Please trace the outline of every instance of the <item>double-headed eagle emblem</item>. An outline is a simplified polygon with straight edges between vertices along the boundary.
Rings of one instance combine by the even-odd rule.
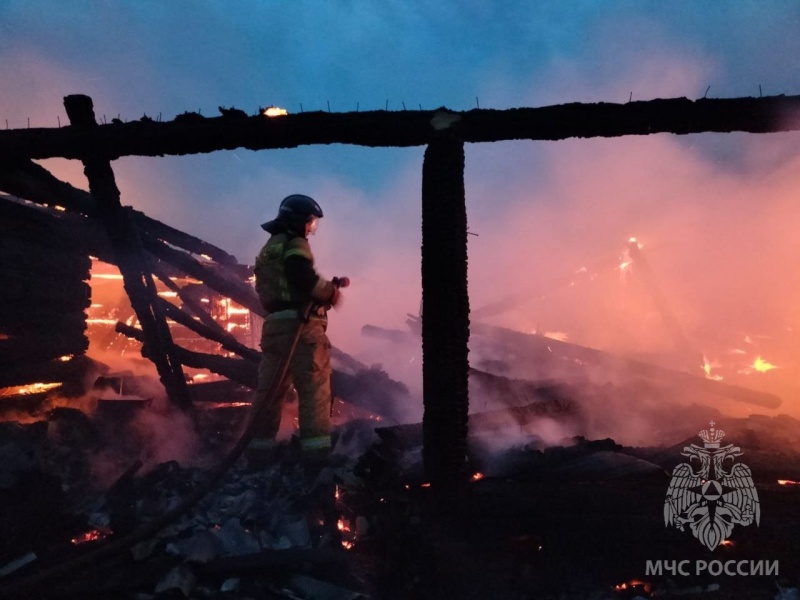
[[[760,505],[750,468],[744,464],[735,462],[735,458],[743,454],[742,449],[731,444],[719,447],[725,432],[714,428],[715,423],[711,420],[709,430],[703,430],[698,434],[705,444],[702,448],[693,444],[683,448],[682,455],[690,458],[689,462],[677,465],[674,469],[664,505],[664,518],[666,527],[674,526],[683,532],[687,524],[695,537],[711,551],[729,536],[736,524],[747,526],[755,522],[758,526],[760,522]],[[726,462],[729,458],[733,463],[729,470],[725,470]]]

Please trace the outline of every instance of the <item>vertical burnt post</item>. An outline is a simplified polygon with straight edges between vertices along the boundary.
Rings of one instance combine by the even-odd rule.
[[[435,486],[452,489],[465,479],[468,406],[468,372],[469,304],[467,290],[467,225],[464,178],[464,147],[457,116],[439,110],[432,122],[434,131],[425,152],[422,174],[422,308],[423,388],[423,456],[427,478]]]
[[[107,231],[130,302],[142,328],[145,342],[143,352],[154,363],[171,402],[182,408],[188,408],[191,403],[181,363],[176,354],[166,319],[155,301],[157,292],[139,234],[121,204],[120,195],[109,159],[100,152],[95,152],[82,159],[91,194],[96,202],[98,218]],[[91,98],[84,95],[72,95],[64,98],[64,105],[72,127],[79,128],[97,127]]]

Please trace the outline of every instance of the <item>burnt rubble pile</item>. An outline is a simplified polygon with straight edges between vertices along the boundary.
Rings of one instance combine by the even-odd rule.
[[[254,470],[242,458],[196,503],[156,532],[137,541],[135,534],[179,506],[193,490],[209,483],[209,464],[186,468],[174,460],[145,469],[133,450],[136,432],[114,429],[117,468],[127,465],[111,484],[99,490],[92,465],[106,442],[103,425],[72,409],[58,409],[48,414],[48,420],[25,425],[14,422],[1,423],[0,522],[3,543],[0,555],[0,587],[30,573],[42,572],[120,540],[133,540],[105,567],[113,570],[113,583],[98,584],[91,574],[70,578],[58,597],[89,593],[163,593],[175,588],[192,597],[209,597],[212,593],[264,587],[279,595],[286,585],[297,593],[327,586],[357,587],[343,567],[343,536],[352,540],[357,533],[364,538],[369,527],[364,517],[346,516],[336,505],[337,485],[360,486],[352,471],[352,461],[343,456],[338,469],[307,470],[293,444],[283,444],[274,462]],[[341,451],[353,451],[361,434],[350,426],[342,437]],[[119,448],[132,451],[126,458]],[[241,579],[252,572],[251,580]]]
[[[337,427],[338,465],[309,473],[291,442],[281,445],[274,462],[254,469],[239,459],[198,503],[159,530],[59,585],[59,597],[165,597],[177,593],[187,598],[328,597],[406,598],[411,597],[585,598],[678,597],[715,598],[722,589],[713,577],[677,581],[664,577],[641,578],[641,557],[685,556],[687,539],[664,529],[662,504],[673,466],[682,461],[681,447],[699,441],[675,426],[672,445],[631,447],[606,439],[576,436],[548,442],[529,427],[546,418],[579,428],[588,422],[571,386],[546,385],[524,405],[470,415],[469,458],[470,478],[459,499],[445,498],[426,483],[421,455],[421,424],[386,426],[369,419],[352,420]],[[193,489],[208,483],[209,468],[236,433],[219,434],[220,418],[236,422],[248,407],[206,410],[197,421],[201,439],[209,440],[192,467],[173,461],[142,466],[140,434],[123,420],[66,408],[52,409],[44,420],[25,425],[15,422],[0,423],[0,491],[3,534],[0,587],[131,536],[181,503]],[[794,513],[800,486],[779,484],[777,479],[800,482],[800,422],[788,416],[720,417],[719,424],[729,440],[744,448],[769,519],[722,552],[738,560],[768,546],[787,573],[795,566],[791,557],[800,526]],[[502,449],[489,444],[509,435],[508,424],[496,420],[498,412],[511,413],[525,435]],[[711,409],[699,407],[682,415],[682,420],[706,419]],[[114,466],[99,485],[96,458]],[[775,585],[759,578],[755,592]]]
[[[789,416],[753,416],[741,419],[725,418],[718,423],[729,439],[745,451],[742,459],[751,468],[762,506],[762,519],[758,526],[736,528],[731,538],[713,553],[698,544],[689,532],[664,527],[664,501],[675,465],[689,460],[680,454],[684,446],[703,443],[695,436],[683,440],[680,430],[673,431],[679,441],[668,447],[627,447],[610,439],[590,440],[576,436],[550,445],[535,437],[492,455],[475,451],[471,456],[472,475],[459,500],[445,498],[421,478],[420,449],[404,431],[378,430],[381,441],[363,455],[355,470],[368,483],[360,498],[373,493],[371,508],[362,512],[370,517],[382,541],[382,566],[393,566],[380,572],[381,598],[430,597],[481,598],[776,598],[776,585],[787,594],[797,594],[800,566],[795,547],[800,536],[800,518],[795,510],[800,497],[799,421]],[[735,578],[693,573],[691,577],[673,577],[666,573],[646,575],[646,560],[713,561],[777,560],[781,575]],[[481,448],[480,435],[470,436],[470,448]]]

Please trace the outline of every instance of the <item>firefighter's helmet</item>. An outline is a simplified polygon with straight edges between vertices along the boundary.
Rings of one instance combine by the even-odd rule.
[[[261,225],[263,229],[273,234],[276,223],[282,223],[301,235],[315,232],[318,219],[323,217],[323,211],[317,202],[309,196],[301,194],[292,194],[282,200],[279,209],[278,216],[273,220]]]
[[[322,210],[316,201],[312,198],[306,195],[298,194],[292,194],[283,199],[280,205],[279,212],[279,216],[286,214],[290,214],[297,217],[304,217],[304,221],[310,219],[311,217],[322,218],[323,214]]]

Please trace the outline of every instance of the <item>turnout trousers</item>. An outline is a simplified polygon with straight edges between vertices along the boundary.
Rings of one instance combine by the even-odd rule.
[[[296,349],[288,367],[287,374],[278,393],[271,398],[265,398],[272,379],[276,377],[280,362],[291,346],[298,317],[284,318],[268,316],[264,322],[261,339],[262,358],[259,365],[256,403],[266,403],[255,419],[254,442],[273,443],[279,430],[285,397],[293,383],[298,394],[299,410],[299,431],[302,450],[318,450],[329,449],[331,445],[331,405],[332,399],[331,384],[330,343],[326,334],[327,318],[313,316],[306,322],[300,324],[301,329]]]

